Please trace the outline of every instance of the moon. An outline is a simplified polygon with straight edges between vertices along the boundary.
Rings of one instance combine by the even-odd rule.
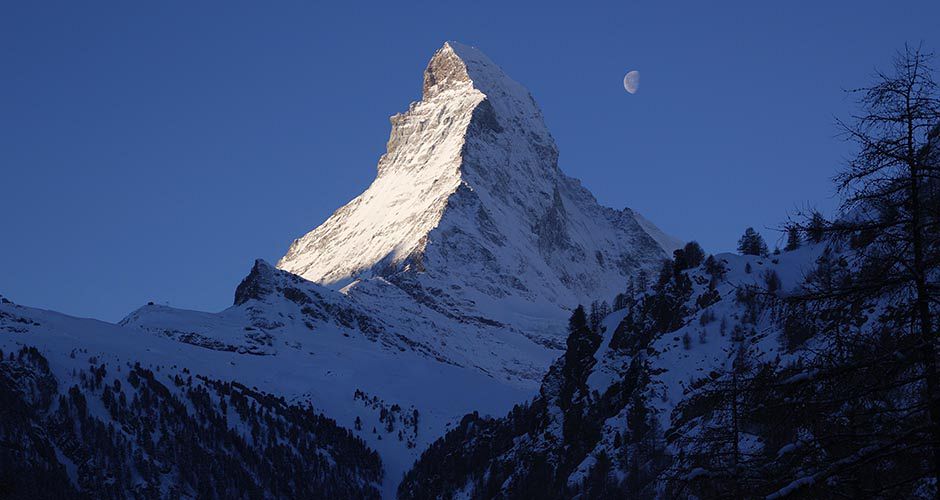
[[[623,80],[623,84],[626,91],[631,94],[635,94],[638,90],[640,81],[640,75],[639,71],[633,70],[628,72],[625,76]]]

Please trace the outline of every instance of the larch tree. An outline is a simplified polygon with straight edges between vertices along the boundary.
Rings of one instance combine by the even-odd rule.
[[[931,55],[908,45],[896,55],[891,73],[878,72],[872,86],[851,91],[859,97],[860,113],[839,124],[846,137],[856,145],[856,153],[835,179],[843,199],[839,217],[827,223],[816,213],[802,228],[812,241],[829,240],[831,250],[823,254],[804,292],[793,299],[802,306],[808,304],[817,312],[821,332],[832,340],[833,351],[847,352],[840,360],[832,355],[821,373],[845,374],[849,360],[856,371],[880,364],[883,369],[876,407],[885,407],[886,385],[897,393],[915,394],[915,400],[894,413],[888,424],[873,434],[879,438],[859,442],[857,461],[870,460],[874,451],[895,453],[920,446],[928,467],[924,474],[940,484],[940,377],[937,366],[937,317],[940,306],[940,137],[940,95],[929,64]],[[877,334],[863,334],[856,325],[867,315],[868,330]],[[896,438],[889,451],[883,443],[890,438],[881,432],[891,432]],[[887,360],[882,359],[886,345],[898,351]],[[871,398],[875,390],[856,391],[858,396]],[[875,412],[869,408],[862,418],[873,421]],[[878,350],[862,344],[884,344]],[[857,353],[871,353],[868,362]],[[846,384],[839,387],[851,392]]]

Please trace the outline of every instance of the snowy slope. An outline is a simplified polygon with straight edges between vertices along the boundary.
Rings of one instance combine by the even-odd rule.
[[[730,368],[736,344],[732,330],[747,315],[746,308],[736,299],[736,291],[748,286],[764,289],[764,273],[775,273],[781,280],[781,294],[786,294],[802,284],[806,274],[810,272],[824,246],[814,245],[768,257],[723,253],[714,256],[726,267],[726,274],[716,288],[722,299],[703,309],[693,308],[682,327],[657,338],[650,346],[648,359],[653,375],[647,388],[654,396],[650,402],[656,410],[663,428],[669,428],[673,410],[692,390],[690,383],[714,371],[723,372]],[[747,327],[755,333],[749,339],[752,352],[756,359],[765,360],[778,358],[786,362],[791,356],[781,344],[779,328],[769,311],[762,311],[754,323]],[[588,385],[602,394],[612,381],[621,379],[629,359],[623,359],[623,354],[601,348],[597,355],[599,362],[593,371]],[[710,278],[702,269],[688,271],[694,282],[692,297],[698,297],[707,290],[706,279]],[[605,346],[615,333],[623,312],[611,314],[607,321],[610,326],[605,335]],[[687,346],[684,340],[686,336],[691,340]],[[702,321],[703,313],[709,315]]]
[[[826,245],[809,245],[796,250],[767,257],[720,254],[714,258],[724,266],[723,276],[716,280],[703,266],[683,272],[691,286],[679,299],[685,305],[676,327],[662,333],[649,330],[649,324],[631,322],[629,308],[613,312],[600,324],[598,348],[590,358],[582,361],[583,381],[570,378],[580,370],[562,356],[550,368],[535,399],[498,420],[466,416],[461,425],[430,447],[406,478],[399,493],[404,498],[446,497],[459,491],[462,498],[487,498],[493,487],[510,496],[529,497],[582,495],[587,498],[605,495],[668,496],[655,481],[643,483],[644,468],[656,468],[655,460],[668,460],[669,456],[639,458],[626,442],[634,424],[638,399],[648,406],[648,426],[660,435],[682,423],[677,407],[688,402],[706,380],[718,373],[727,373],[740,342],[733,330],[741,327],[750,357],[755,361],[772,361],[786,366],[800,355],[787,351],[782,344],[779,324],[772,308],[751,308],[738,292],[749,288],[765,291],[768,272],[780,277],[779,295],[785,295],[800,286]],[[612,482],[625,490],[598,491],[607,481],[592,474],[600,459],[606,461]],[[683,450],[677,444],[664,450],[675,457]],[[575,387],[573,395],[566,396],[565,387]],[[700,303],[713,290],[715,298]]]
[[[499,384],[475,370],[438,362],[410,351],[375,349],[376,343],[358,334],[347,336],[350,329],[319,322],[314,331],[284,328],[265,342],[263,350],[250,348],[258,343],[245,335],[261,331],[245,331],[246,325],[262,324],[270,318],[240,319],[235,317],[246,310],[230,310],[229,314],[216,315],[149,305],[134,313],[160,324],[163,331],[156,335],[131,326],[121,326],[3,302],[0,306],[0,350],[10,353],[24,346],[34,346],[45,356],[63,391],[77,381],[75,372],[87,367],[90,356],[114,366],[137,363],[154,370],[158,365],[169,375],[186,371],[224,381],[235,381],[305,406],[309,404],[360,436],[381,455],[385,471],[384,496],[392,496],[397,482],[423,448],[467,412],[504,413],[515,401],[526,398],[527,391]],[[181,339],[181,333],[212,334],[223,340],[223,345],[191,343],[193,338]],[[417,431],[411,418],[415,409],[419,412]],[[380,420],[383,407],[393,416]],[[357,416],[363,424],[356,430]],[[365,396],[356,398],[357,390]],[[398,431],[404,432],[399,442]]]

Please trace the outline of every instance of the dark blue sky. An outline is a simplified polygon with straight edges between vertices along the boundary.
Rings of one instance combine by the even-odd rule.
[[[276,262],[294,238],[311,229],[370,184],[390,130],[388,118],[419,98],[423,66],[445,39],[478,46],[534,94],[560,147],[562,169],[583,181],[605,205],[635,208],[676,237],[699,240],[709,252],[731,250],[744,227],[754,225],[775,242],[774,228],[794,209],[809,203],[829,211],[836,204],[829,179],[849,150],[836,136],[833,118],[853,109],[841,89],[861,85],[907,40],[940,50],[940,2],[750,2],[621,2],[586,6],[571,2],[384,2],[345,8],[302,2],[6,2],[0,10],[0,209],[3,215],[0,250],[0,292],[21,303],[115,321],[149,299],[191,309],[218,310],[230,305],[234,288],[258,256]],[[641,93],[629,96],[620,81],[629,68],[642,71]]]

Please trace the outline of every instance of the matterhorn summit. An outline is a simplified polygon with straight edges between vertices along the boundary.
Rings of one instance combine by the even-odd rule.
[[[405,113],[394,115],[387,151],[379,161],[376,179],[365,192],[334,213],[327,221],[295,242],[276,267],[319,284],[339,289],[352,296],[375,293],[374,286],[394,286],[413,299],[461,322],[508,326],[543,344],[560,346],[563,318],[572,307],[592,300],[610,298],[623,289],[629,277],[657,265],[678,245],[630,209],[620,211],[600,206],[590,192],[559,170],[557,147],[532,96],[478,49],[449,41],[434,54],[425,71],[421,101],[412,104]]]
[[[656,270],[678,244],[633,211],[601,207],[587,190],[559,170],[557,149],[531,94],[477,49],[449,41],[434,54],[424,74],[422,99],[391,118],[392,132],[372,185],[318,227],[294,242],[276,267],[259,260],[239,287],[233,307],[213,315],[149,307],[132,313],[121,324],[205,347],[259,355],[284,356],[284,346],[315,353],[334,349],[338,359],[377,355],[393,366],[405,355],[457,368],[528,390],[533,389],[565,344],[567,318],[576,305],[613,299],[637,273]]]

